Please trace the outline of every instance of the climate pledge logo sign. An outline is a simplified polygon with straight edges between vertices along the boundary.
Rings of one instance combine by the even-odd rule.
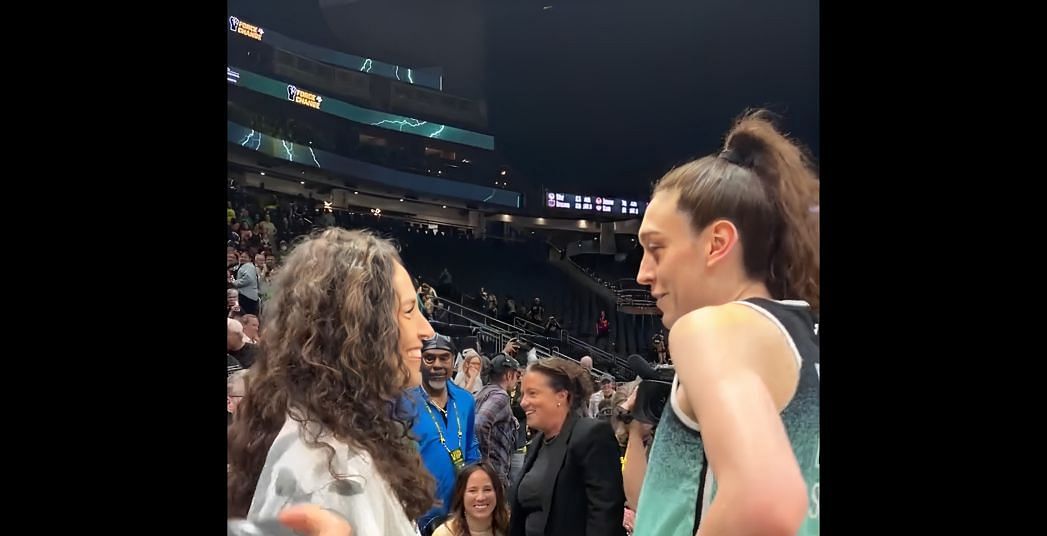
[[[236,17],[231,16],[229,19],[229,25],[232,32],[240,34],[256,40],[261,41],[265,31],[259,27],[242,21]]]
[[[300,89],[293,85],[288,85],[287,90],[288,100],[315,109],[320,109],[323,98],[316,94]]]

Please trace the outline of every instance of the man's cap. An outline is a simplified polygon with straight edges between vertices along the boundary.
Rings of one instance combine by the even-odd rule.
[[[457,353],[453,342],[449,337],[437,333],[434,337],[423,342],[423,346],[422,351],[424,352],[432,350],[444,350],[450,352],[452,355]]]
[[[493,360],[491,366],[492,372],[500,373],[506,370],[521,370],[523,368],[519,362],[513,358],[502,353]]]

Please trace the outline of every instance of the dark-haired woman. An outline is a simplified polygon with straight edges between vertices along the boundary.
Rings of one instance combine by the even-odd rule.
[[[728,134],[724,150],[669,171],[658,183],[638,234],[644,253],[637,280],[650,287],[669,333],[669,348],[677,372],[647,462],[636,436],[641,430],[634,419],[625,464],[625,478],[630,504],[637,504],[634,536],[675,536],[735,534],[812,535],[819,534],[819,347],[813,313],[819,306],[819,264],[818,181],[803,152],[759,113],[743,116]]]
[[[232,517],[273,518],[288,505],[312,503],[340,514],[360,535],[413,536],[418,532],[414,521],[434,504],[435,482],[423,466],[410,432],[409,409],[402,404],[404,388],[420,384],[422,342],[435,334],[420,312],[410,278],[391,243],[364,232],[328,228],[297,246],[283,263],[267,313],[267,335],[260,343],[261,358],[256,363],[229,433],[228,514]]]
[[[457,477],[455,487],[453,491],[449,518],[433,532],[433,536],[508,536],[509,511],[506,506],[505,494],[500,479],[494,469],[489,464],[475,464],[465,467]]]
[[[570,535],[575,536],[609,536],[624,535],[623,516],[625,499],[621,475],[618,444],[610,424],[581,416],[592,389],[587,372],[577,363],[561,358],[547,358],[531,363],[523,377],[521,406],[526,414],[527,425],[538,432],[529,445],[520,480],[513,495],[510,536]]]

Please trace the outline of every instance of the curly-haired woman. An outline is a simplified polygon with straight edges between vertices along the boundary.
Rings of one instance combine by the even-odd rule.
[[[419,310],[411,280],[393,244],[368,233],[334,228],[320,231],[294,248],[274,282],[275,291],[266,311],[267,333],[229,434],[228,514],[232,517],[274,517],[289,504],[312,503],[342,515],[358,534],[415,535],[415,520],[434,504],[435,481],[423,467],[413,439],[402,395],[406,387],[419,385],[422,342],[435,334]]]

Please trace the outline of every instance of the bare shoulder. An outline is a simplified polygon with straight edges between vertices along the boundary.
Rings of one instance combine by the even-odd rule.
[[[738,303],[731,303],[722,305],[706,307],[689,312],[677,320],[669,335],[670,346],[711,350],[720,350],[728,347],[733,349],[730,353],[734,356],[764,345],[780,342],[781,334],[777,327],[756,310]],[[718,351],[711,356],[719,355]]]
[[[757,310],[742,304],[732,303],[690,311],[677,321],[669,335],[670,350],[682,384],[715,381],[739,372],[754,373],[763,380],[779,408],[783,408],[793,396],[799,375],[799,370],[787,337],[775,323]]]

